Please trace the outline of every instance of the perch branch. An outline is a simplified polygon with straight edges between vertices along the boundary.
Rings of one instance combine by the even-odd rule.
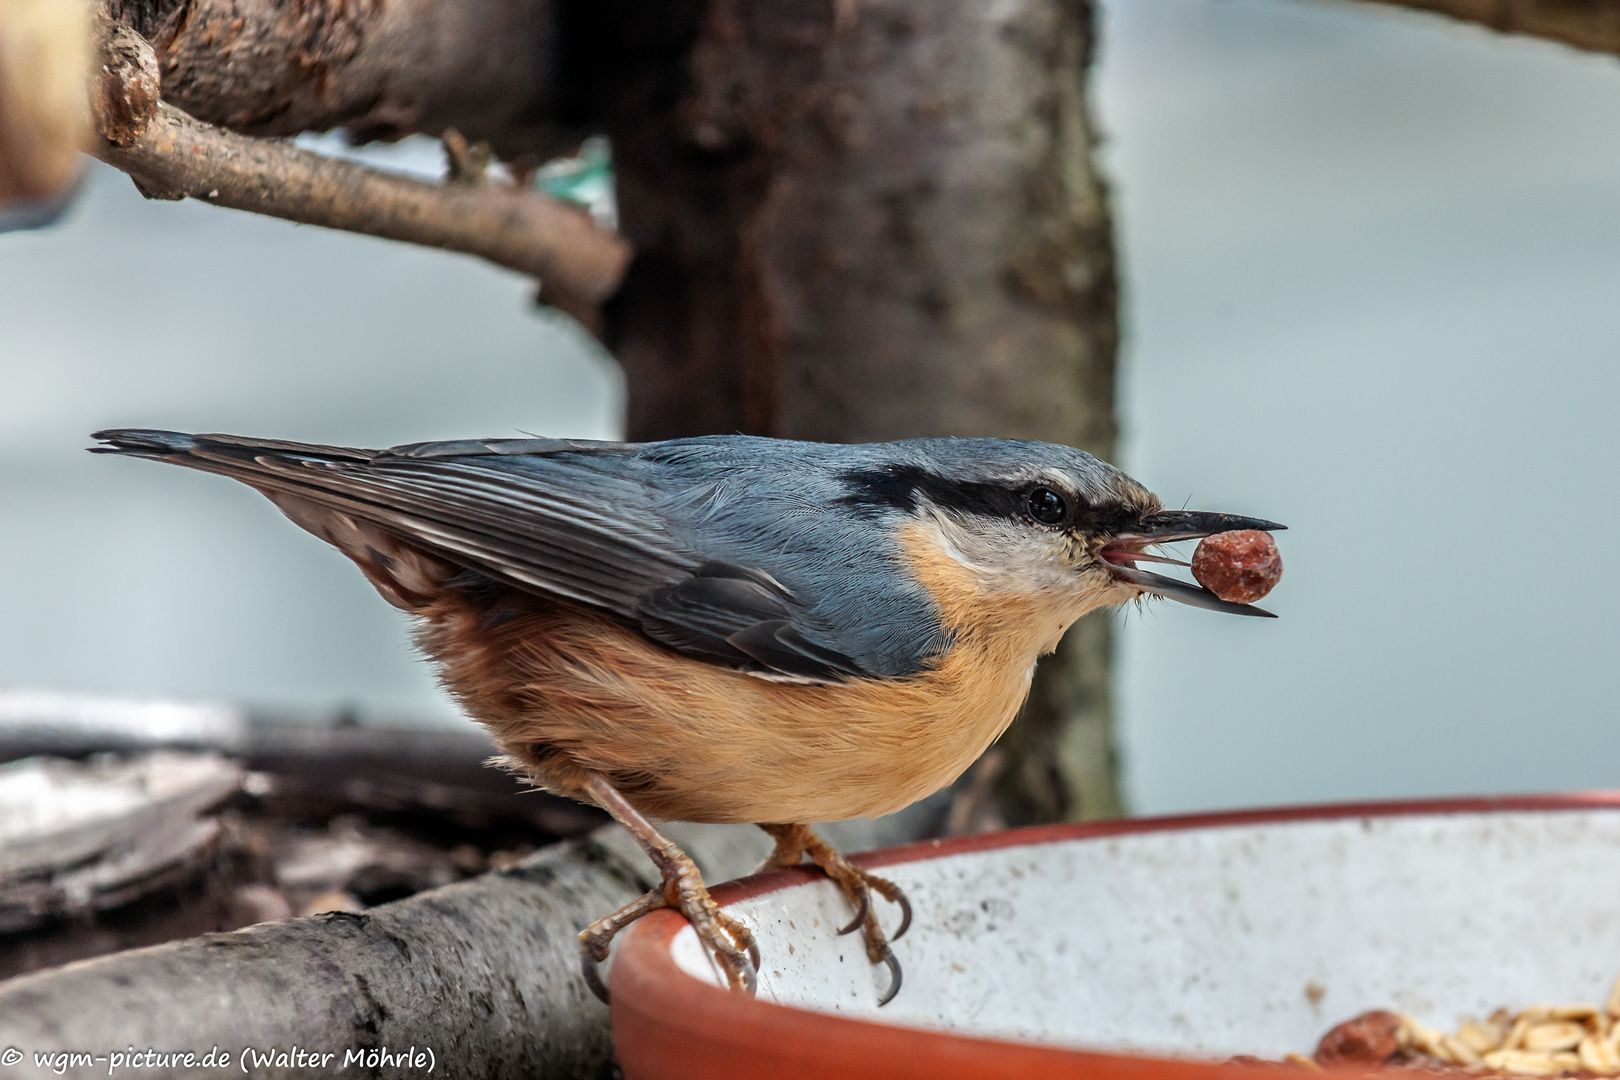
[[[254,1068],[255,1076],[341,1075],[344,1053],[354,1049],[433,1050],[436,1060],[432,1075],[454,1077],[589,1076],[605,1074],[610,1060],[608,1012],[593,1000],[577,972],[576,929],[647,888],[634,866],[589,839],[551,847],[518,867],[355,914],[334,913],[267,924],[114,955],[0,983],[0,1046],[71,1048],[84,1042],[88,1017],[100,1045],[227,1051],[235,1073],[242,1048],[299,1047],[338,1054],[326,1068]],[[147,1070],[154,1077],[193,1074],[181,1068]]]
[[[598,302],[615,292],[630,259],[629,245],[615,233],[595,225],[585,212],[538,193],[500,185],[437,185],[388,174],[355,163],[331,159],[286,143],[240,135],[202,122],[156,99],[156,66],[150,46],[124,26],[108,29],[99,84],[91,95],[102,141],[92,150],[99,159],[131,175],[148,198],[188,198],[295,221],[472,254],[540,279],[546,296]]]

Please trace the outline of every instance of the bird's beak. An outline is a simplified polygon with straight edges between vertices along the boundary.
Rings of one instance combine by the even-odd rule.
[[[1250,605],[1225,601],[1197,584],[1141,570],[1136,567],[1137,562],[1156,562],[1184,565],[1181,561],[1145,552],[1147,547],[1175,541],[1197,539],[1218,533],[1237,530],[1281,531],[1285,526],[1261,519],[1207,512],[1185,511],[1165,511],[1148,516],[1114,535],[1100,550],[1099,554],[1114,575],[1146,592],[1193,606],[1240,615],[1276,617],[1271,613]]]

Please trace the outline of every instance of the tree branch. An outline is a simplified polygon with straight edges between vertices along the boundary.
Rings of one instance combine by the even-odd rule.
[[[453,126],[473,142],[488,141],[505,160],[519,155],[554,156],[555,71],[559,60],[559,14],[556,0],[310,0],[98,0],[98,8],[148,39],[156,50],[166,100],[199,119],[247,134],[275,137],[345,127],[361,142],[421,132],[436,136]]]
[[[1439,14],[1463,21],[1481,24],[1497,31],[1544,38],[1592,52],[1620,53],[1620,0],[1378,0],[1387,4]]]
[[[477,186],[428,184],[312,153],[283,142],[248,137],[208,125],[156,99],[156,67],[151,47],[126,27],[114,26],[107,31],[100,82],[91,96],[103,141],[93,151],[98,158],[131,175],[148,198],[187,198],[291,220],[467,253],[540,278],[549,303],[554,297],[599,302],[616,290],[630,258],[630,248],[617,234],[596,226],[585,212],[535,192],[491,184]]]

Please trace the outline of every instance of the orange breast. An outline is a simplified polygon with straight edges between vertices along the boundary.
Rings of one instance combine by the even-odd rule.
[[[978,596],[972,576],[922,531],[904,540],[908,558],[956,633],[954,644],[928,670],[909,678],[809,685],[771,681],[679,656],[605,616],[570,606],[512,594],[517,613],[490,626],[460,593],[446,593],[422,610],[421,645],[441,664],[445,685],[546,788],[577,795],[585,769],[603,772],[643,812],[662,819],[714,822],[806,822],[890,813],[949,784],[1004,730],[1027,694],[1034,660],[1052,634],[1047,613],[1016,601]]]

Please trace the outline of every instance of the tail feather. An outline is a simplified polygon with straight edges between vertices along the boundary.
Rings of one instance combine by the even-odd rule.
[[[455,568],[431,556],[366,517],[368,508],[374,517],[382,509],[338,496],[320,483],[323,469],[302,478],[272,467],[274,462],[365,462],[377,456],[374,451],[224,435],[184,433],[149,429],[110,429],[92,434],[107,445],[88,448],[95,453],[110,453],[162,461],[227,476],[249,484],[271,499],[292,521],[349,556],[388,602],[407,612],[421,611],[432,599],[441,584],[456,572]]]
[[[317,459],[365,461],[377,456],[378,451],[373,450],[218,434],[194,434],[153,429],[108,429],[92,433],[92,437],[108,445],[89,447],[91,453],[115,454],[161,460],[219,471],[218,464],[235,457],[246,463],[262,453]],[[212,463],[212,469],[198,460],[187,460],[195,455],[206,455]]]
[[[190,434],[152,429],[110,429],[93,432],[92,437],[107,444],[88,448],[93,453],[118,454],[154,458],[162,458],[177,454],[183,454],[195,448],[197,439]]]

